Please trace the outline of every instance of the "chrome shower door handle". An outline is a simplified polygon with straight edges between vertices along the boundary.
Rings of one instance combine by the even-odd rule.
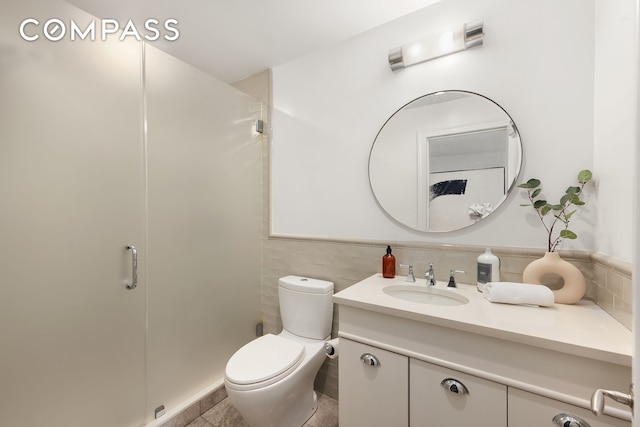
[[[137,273],[137,251],[134,245],[127,245],[126,248],[127,250],[131,251],[132,259],[132,278],[131,282],[126,284],[126,288],[130,290],[135,289],[137,286],[137,280],[138,282]]]

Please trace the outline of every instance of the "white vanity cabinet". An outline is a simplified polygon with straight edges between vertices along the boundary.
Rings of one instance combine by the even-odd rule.
[[[341,425],[352,426],[383,427],[422,426],[455,427],[463,425],[477,425],[479,419],[484,425],[494,427],[507,427],[507,387],[484,379],[407,357],[403,355],[343,338],[340,343],[339,374],[340,399],[339,414]]]
[[[494,304],[484,300],[474,287],[461,285],[456,291],[469,300],[467,304],[451,307],[401,301],[384,292],[385,287],[404,283],[401,279],[382,279],[380,275],[375,275],[334,295],[334,301],[339,307],[339,405],[340,425],[348,427],[381,426],[441,427],[471,425],[482,427],[516,426],[521,427],[567,426],[578,427],[631,427],[629,408],[606,399],[605,415],[596,416],[591,413],[589,400],[595,389],[626,390],[631,382],[631,333],[595,305],[587,301],[571,306],[540,308]],[[552,420],[560,414],[567,414],[567,418]],[[584,421],[581,425],[572,420],[571,416]],[[457,394],[464,387],[469,393]]]
[[[542,396],[462,372],[450,369],[373,346],[343,338],[340,345],[339,374],[340,398],[339,415],[341,425],[376,427],[401,426],[422,427],[456,427],[460,426],[501,427],[513,426],[522,427],[566,426],[577,427],[631,427],[629,421],[605,415],[597,417],[588,410],[568,403]]]
[[[505,427],[509,426],[526,427],[562,426],[581,427],[631,427],[629,421],[605,415],[596,418],[589,410],[561,401],[545,397],[473,375],[416,359],[402,354],[343,338],[340,345],[339,374],[340,399],[339,414],[341,425],[352,426],[383,427],[392,426],[431,427],[455,427],[469,425],[484,427]]]
[[[630,427],[630,422],[605,415],[597,416],[586,409],[524,391],[514,388],[509,388],[508,397],[508,426],[529,427],[561,426],[567,425],[573,427]],[[558,419],[563,417],[564,423]],[[559,421],[553,422],[555,417]],[[576,420],[581,420],[579,425]],[[565,424],[568,420],[571,424]]]
[[[411,358],[409,363],[410,393],[409,415],[411,427],[425,427],[429,426],[448,427],[483,425],[494,427],[507,427],[507,387],[501,384],[485,380],[481,378]]]
[[[399,427],[408,426],[408,404],[409,400],[408,357],[353,341],[347,340],[341,340],[340,347],[339,368],[341,373],[339,377],[340,400],[339,411],[340,426],[349,426],[386,427],[390,426]]]

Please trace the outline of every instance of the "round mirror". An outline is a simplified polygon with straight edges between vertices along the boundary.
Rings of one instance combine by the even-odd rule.
[[[376,200],[388,215],[405,226],[424,232],[441,232],[457,230],[470,226],[487,217],[501,205],[515,184],[522,164],[522,145],[516,125],[506,111],[493,101],[481,95],[465,91],[443,91],[422,96],[403,106],[390,117],[377,134],[371,150],[369,162],[369,180]]]

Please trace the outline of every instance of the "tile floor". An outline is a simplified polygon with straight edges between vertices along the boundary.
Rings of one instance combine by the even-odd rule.
[[[186,426],[187,427],[248,427],[248,425],[234,407],[229,403],[228,398],[224,400]],[[316,412],[303,427],[338,427],[338,404],[336,400],[325,395],[318,393],[318,409]]]

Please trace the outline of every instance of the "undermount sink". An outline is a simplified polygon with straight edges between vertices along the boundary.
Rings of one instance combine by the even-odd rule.
[[[455,306],[467,304],[470,301],[462,295],[449,291],[435,289],[432,287],[419,287],[415,285],[391,285],[383,288],[383,292],[390,296],[407,301],[424,304],[443,306]]]

